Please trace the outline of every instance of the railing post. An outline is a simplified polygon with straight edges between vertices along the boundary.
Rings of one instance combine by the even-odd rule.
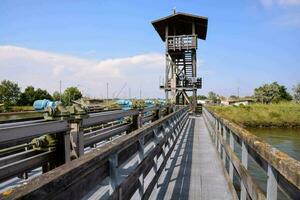
[[[70,162],[71,158],[70,151],[71,150],[70,143],[70,132],[68,131],[66,132],[65,132],[63,136],[64,150],[64,155],[65,163],[66,163]]]
[[[111,184],[111,188],[109,192],[110,194],[111,195],[117,187],[119,185],[120,179],[118,164],[118,154],[116,154],[112,155],[109,159],[110,173]]]
[[[179,128],[180,130],[181,125],[179,121],[179,116],[176,115],[174,120],[175,130],[174,128],[175,137],[177,137],[179,133]],[[179,114],[182,115],[182,113]]]
[[[234,171],[232,162],[230,159],[229,164],[229,175],[232,182],[233,180],[233,171]],[[230,130],[229,132],[230,136],[230,146],[232,150],[233,152],[234,150],[234,139],[233,134]]]
[[[246,145],[244,141],[242,141],[242,163],[246,170],[248,167],[248,151]],[[241,182],[241,194],[240,199],[242,200],[246,200],[247,198],[247,193],[245,185],[243,181],[244,180],[239,181]]]
[[[163,148],[164,154],[164,158],[166,153],[167,155],[168,150],[169,152],[170,146],[170,136],[169,138],[170,130],[169,121],[167,121],[163,124],[162,125],[164,132],[164,138],[167,137],[167,144],[165,144],[163,145],[164,149]]]
[[[175,129],[174,117],[173,116],[170,120],[169,124],[170,130],[171,132],[170,133],[170,137],[172,144],[170,144],[171,146],[174,142],[176,137],[175,132],[176,131],[171,131],[171,130]]]
[[[144,136],[141,136],[139,139],[139,145],[138,149],[139,159],[140,164],[143,160],[144,158]],[[143,173],[141,173],[141,175],[139,177],[139,190],[140,198],[142,198],[144,193],[144,180]]]
[[[218,151],[220,155],[221,158],[221,143],[220,139],[222,138],[221,130],[223,129],[223,125],[220,121],[220,125],[218,133],[218,138],[217,136],[218,140]]]
[[[144,115],[144,111],[142,110],[140,110],[138,118],[138,128],[141,128],[143,125],[143,120],[142,122]]]
[[[272,167],[269,163],[268,165],[268,170],[267,175],[268,173],[267,188],[267,200],[276,200],[277,198],[277,190],[278,186],[277,181],[277,173]]]
[[[227,131],[226,126],[223,126],[223,137],[225,144],[224,145],[228,144],[226,143]],[[224,168],[226,165],[226,154],[224,146],[223,148],[223,158]]]
[[[155,175],[158,171],[158,160],[159,158],[157,154],[156,154],[154,158],[154,163],[153,167]],[[154,141],[156,147],[159,143],[159,140],[158,133],[157,129],[155,129],[153,130],[154,136]],[[157,182],[155,185],[156,185],[155,187],[157,186]]]
[[[159,107],[155,112],[155,120],[157,120],[161,118],[162,112],[162,108],[160,105]]]
[[[217,136],[219,128],[219,120],[217,120],[217,124],[215,133],[214,137],[215,141],[215,146],[218,147],[217,144],[218,146],[218,141],[216,140],[218,140]]]
[[[132,125],[133,123],[131,130],[132,131],[133,131],[142,127],[142,121],[143,111],[141,110],[138,111],[140,112],[136,115],[133,115],[132,118]]]
[[[82,120],[74,120],[76,121],[71,122],[70,127],[71,125],[71,131],[70,133],[71,137],[71,141],[73,145],[74,149],[75,147],[75,152],[77,157],[82,157],[80,156],[84,155],[84,140],[82,124]]]
[[[154,141],[156,145],[159,144],[159,138],[157,129],[155,129],[153,130],[154,136]]]

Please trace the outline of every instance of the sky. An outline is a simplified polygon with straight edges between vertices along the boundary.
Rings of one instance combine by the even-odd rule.
[[[76,86],[86,95],[93,97],[106,97],[107,82],[109,89],[109,97],[127,98],[130,92],[131,97],[139,97],[141,91],[142,97],[164,97],[164,92],[158,88],[164,74],[165,69],[164,50],[165,46],[151,24],[152,21],[171,14],[174,8],[179,12],[184,12],[208,17],[208,25],[207,40],[198,41],[197,59],[198,63],[198,76],[203,78],[203,88],[197,93],[206,95],[210,90],[224,96],[237,95],[239,90],[239,96],[252,95],[254,88],[266,83],[276,81],[286,86],[289,90],[300,81],[300,0],[229,0],[225,1],[215,0],[142,0],[94,0],[76,1],[68,0],[51,1],[15,0],[0,0],[0,80],[8,79],[17,82],[23,90],[29,85],[46,89],[51,93],[59,90],[59,83],[62,79],[62,89],[72,86]]]

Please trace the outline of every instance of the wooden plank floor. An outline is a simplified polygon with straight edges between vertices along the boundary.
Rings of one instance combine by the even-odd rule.
[[[202,117],[190,117],[188,121],[187,130],[182,133],[168,162],[163,173],[160,177],[157,186],[152,193],[151,199],[186,199],[215,200],[219,199],[222,200],[233,199],[223,173],[221,164],[217,157],[217,153],[206,128]]]

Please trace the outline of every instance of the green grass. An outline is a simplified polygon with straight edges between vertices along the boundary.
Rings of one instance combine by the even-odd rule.
[[[34,111],[34,108],[31,106],[12,106],[8,109],[10,109],[10,112],[14,112],[29,111]]]
[[[277,104],[254,104],[246,106],[208,106],[208,108],[220,115],[220,116],[229,120],[245,127],[300,127],[300,104],[292,103],[281,103]]]

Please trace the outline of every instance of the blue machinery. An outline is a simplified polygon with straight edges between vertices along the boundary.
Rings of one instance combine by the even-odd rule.
[[[57,108],[61,103],[60,101],[53,101],[46,99],[42,100],[36,100],[33,105],[34,109],[39,112],[44,112],[46,108],[47,109],[51,109],[53,110]],[[128,99],[120,99],[115,102],[120,106],[122,110],[128,110],[133,109],[134,105],[133,101]],[[166,105],[166,101],[164,100],[159,99],[157,100],[145,100],[144,103],[144,107],[146,107],[146,108],[155,106],[160,105]]]
[[[39,112],[43,112],[45,109],[46,108],[48,107],[54,109],[56,108],[59,103],[60,105],[60,102],[58,101],[52,101],[45,99],[43,100],[38,100],[34,101],[34,102],[33,106],[35,110]]]

